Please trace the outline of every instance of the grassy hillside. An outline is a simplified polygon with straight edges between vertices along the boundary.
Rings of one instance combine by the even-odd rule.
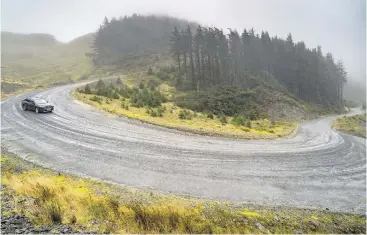
[[[145,16],[134,15],[129,17],[105,20],[96,34],[95,51],[91,50],[93,38],[92,34],[85,35],[67,43],[58,42],[53,36],[45,34],[18,34],[7,32],[2,32],[2,95],[11,94],[20,90],[74,82],[92,75],[99,74],[102,78],[112,74],[121,75],[133,72],[135,81],[140,82],[141,78],[139,74],[146,72],[150,66],[165,65],[171,66],[175,64],[170,53],[172,30],[176,26],[179,31],[188,31],[187,25],[190,25],[192,31],[196,30],[197,24],[169,17]],[[299,120],[311,113],[316,113],[322,111],[323,107],[313,110],[314,105],[308,105],[306,101],[299,102],[297,96],[290,91],[279,78],[264,70],[253,72],[249,71],[237,73],[218,73],[218,69],[207,70],[212,62],[211,60],[206,61],[206,50],[200,46],[203,71],[199,73],[194,71],[183,71],[184,64],[181,57],[181,72],[176,66],[169,76],[173,81],[162,81],[168,85],[177,88],[176,92],[180,89],[180,95],[176,96],[175,101],[182,108],[189,109],[200,112],[211,112],[219,116],[223,114],[228,116],[241,115],[250,116],[249,111],[267,113],[268,117],[280,120]],[[222,102],[220,97],[216,98],[216,93],[221,92],[217,85],[212,83],[215,79],[220,80],[220,85],[239,87],[238,97],[233,96]],[[237,108],[234,112],[218,106],[227,106],[240,98],[243,105],[239,104],[246,112]],[[190,82],[195,74],[206,74],[193,90]],[[213,61],[220,62],[217,57],[219,52],[214,52]],[[208,103],[212,109],[202,110]],[[164,76],[164,71],[159,73]],[[188,61],[187,67],[191,67]],[[216,100],[214,106],[212,100]],[[245,67],[238,64],[240,68]],[[246,100],[245,96],[251,98]]]
[[[292,135],[297,127],[295,120],[300,120],[300,116],[305,116],[305,106],[280,91],[276,91],[278,84],[271,85],[272,91],[261,86],[254,89],[244,91],[230,87],[222,87],[218,89],[205,91],[200,93],[193,93],[178,90],[173,86],[174,80],[174,74],[170,71],[170,67],[156,66],[150,73],[146,72],[132,73],[124,77],[91,84],[72,93],[76,98],[97,108],[119,115],[158,125],[199,134],[230,137],[249,139],[273,139]],[[272,79],[268,78],[257,78],[261,83]]]
[[[332,123],[333,127],[338,130],[342,132],[364,138],[366,138],[366,114],[360,114],[362,115],[358,115],[350,117],[343,117],[336,120]]]
[[[92,64],[89,58],[85,56],[89,49],[92,39],[92,34],[85,35],[74,40],[68,43],[59,43],[53,36],[45,34],[22,34],[6,32],[1,32],[2,42],[2,94],[12,93],[18,89],[23,89],[32,87],[53,85],[58,84],[76,81],[83,75],[89,73],[92,69]]]

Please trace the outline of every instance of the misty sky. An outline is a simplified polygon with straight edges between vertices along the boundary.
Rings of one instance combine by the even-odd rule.
[[[131,15],[132,13],[149,14],[163,14],[191,20],[209,26],[214,26],[225,29],[230,28],[235,28],[241,31],[245,28],[254,27],[255,31],[268,30],[271,36],[277,35],[284,38],[291,31],[294,41],[304,41],[307,47],[314,47],[321,45],[324,53],[332,52],[335,59],[343,59],[350,77],[348,78],[365,82],[366,76],[366,4],[365,0],[216,0],[105,0],[1,0],[1,26],[3,31],[27,33],[48,33],[53,35],[60,41],[67,42],[77,37],[96,30],[104,17]]]

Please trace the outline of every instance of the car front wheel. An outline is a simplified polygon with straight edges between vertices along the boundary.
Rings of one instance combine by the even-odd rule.
[[[37,108],[35,109],[36,113],[39,113],[39,108]]]
[[[23,103],[22,108],[25,112],[27,110],[27,106],[24,104]]]

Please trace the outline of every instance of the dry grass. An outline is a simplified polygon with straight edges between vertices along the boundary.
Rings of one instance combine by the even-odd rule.
[[[336,129],[345,133],[357,136],[364,138],[366,138],[366,114],[360,114],[362,115],[358,115],[349,117],[343,117],[336,120],[332,123],[333,127]]]
[[[74,91],[73,94],[75,98],[83,102],[91,105],[97,108],[117,115],[139,120],[153,124],[170,128],[182,130],[194,133],[215,136],[233,137],[247,139],[275,139],[281,137],[286,137],[292,135],[295,131],[297,127],[297,123],[293,122],[276,122],[274,126],[268,119],[251,121],[251,127],[239,126],[230,123],[230,117],[228,117],[228,124],[222,124],[219,118],[217,117],[213,119],[208,118],[206,114],[194,112],[192,120],[184,120],[179,118],[179,114],[182,109],[178,107],[172,102],[163,103],[165,110],[163,117],[153,117],[148,113],[146,108],[137,108],[130,106],[129,101],[127,100],[123,101],[119,99],[107,99],[101,96],[102,102],[98,102],[91,100],[94,95],[90,95],[84,94]],[[169,87],[165,86],[161,88],[164,92],[168,93],[172,92]],[[127,110],[126,106],[130,107]]]
[[[216,202],[185,198],[162,194],[113,186],[90,180],[71,177],[44,170],[37,169],[29,170],[21,169],[25,166],[29,168],[30,164],[9,155],[2,159],[2,184],[6,186],[7,191],[16,203],[16,211],[27,215],[38,225],[63,223],[70,224],[75,227],[82,227],[87,231],[95,230],[99,232],[120,233],[269,233],[295,233],[299,231],[306,233],[365,233],[365,217],[356,215],[335,213],[311,210],[283,208],[270,208],[251,206],[242,206]]]

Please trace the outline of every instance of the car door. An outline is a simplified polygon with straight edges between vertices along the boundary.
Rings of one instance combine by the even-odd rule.
[[[33,100],[29,100],[28,104],[28,108],[29,110],[33,110],[34,112],[35,108],[35,102]]]
[[[30,99],[24,99],[22,103],[23,107],[24,105],[27,110],[31,110],[31,108]]]

